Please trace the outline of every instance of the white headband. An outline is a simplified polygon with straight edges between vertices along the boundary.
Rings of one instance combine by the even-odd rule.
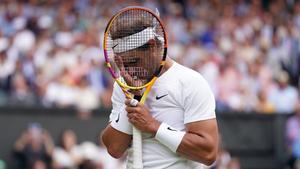
[[[135,49],[146,44],[149,40],[154,39],[155,37],[163,43],[164,42],[164,38],[159,35],[155,33],[155,27],[148,27],[142,31],[125,37],[113,40],[113,49],[114,53],[120,53],[134,49]]]

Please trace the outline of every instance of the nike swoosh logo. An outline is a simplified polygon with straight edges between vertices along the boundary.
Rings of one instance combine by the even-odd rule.
[[[167,94],[160,96],[156,96],[156,100],[158,100],[168,95],[169,94]]]
[[[178,131],[169,127],[167,129],[171,131]]]
[[[118,123],[120,118],[120,114],[119,112],[118,117],[115,121],[117,123]]]

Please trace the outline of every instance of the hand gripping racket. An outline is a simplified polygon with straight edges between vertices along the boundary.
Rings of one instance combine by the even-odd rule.
[[[123,9],[113,16],[106,27],[104,34],[103,46],[105,59],[108,69],[112,76],[121,88],[127,98],[137,98],[143,105],[155,81],[161,72],[164,65],[167,53],[167,39],[165,30],[159,17],[153,12],[148,9],[134,6]],[[134,127],[133,128],[133,169],[143,169],[142,156],[142,141],[141,132]],[[136,101],[132,100],[131,104],[134,106],[138,105]]]

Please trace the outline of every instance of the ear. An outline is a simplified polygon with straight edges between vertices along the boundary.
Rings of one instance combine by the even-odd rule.
[[[150,39],[148,42],[149,46],[152,47],[156,46],[156,42],[155,39]]]
[[[152,49],[156,49],[159,45],[157,41],[157,39],[152,39],[148,41],[149,47]]]

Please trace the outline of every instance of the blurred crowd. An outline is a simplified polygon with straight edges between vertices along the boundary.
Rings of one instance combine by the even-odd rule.
[[[126,157],[125,155],[119,159],[115,159],[109,155],[106,149],[102,144],[99,136],[96,143],[89,141],[84,141],[80,143],[77,138],[77,135],[73,129],[66,129],[62,131],[59,138],[55,141],[47,129],[43,128],[40,123],[33,122],[28,124],[27,128],[21,133],[14,143],[13,152],[13,162],[10,166],[10,168],[21,169],[126,169]],[[207,166],[206,169],[240,169],[241,167],[239,159],[233,156],[221,145],[216,162],[211,166]],[[6,169],[4,161],[0,161],[0,169]]]
[[[13,168],[20,169],[90,169],[125,169],[124,157],[118,160],[111,157],[107,152],[105,148],[90,141],[85,141],[79,144],[77,140],[77,135],[73,130],[69,129],[62,131],[59,142],[57,145],[47,130],[42,127],[39,123],[30,123],[27,128],[19,137],[16,141],[14,145],[14,164]]]
[[[44,106],[73,107],[83,110],[91,110],[100,106],[109,107],[112,88],[112,81],[103,65],[103,57],[101,41],[104,29],[110,17],[120,9],[130,5],[141,5],[153,9],[158,9],[167,29],[169,44],[168,55],[178,62],[199,72],[206,78],[214,92],[217,102],[217,108],[220,112],[227,111],[259,112],[268,113],[277,112],[286,113],[293,112],[299,99],[300,55],[300,2],[296,0],[257,1],[237,0],[214,0],[210,1],[200,0],[145,0],[139,1],[117,0],[70,0],[66,1],[54,0],[1,0],[0,5],[0,105],[20,105],[27,106],[40,105]]]

